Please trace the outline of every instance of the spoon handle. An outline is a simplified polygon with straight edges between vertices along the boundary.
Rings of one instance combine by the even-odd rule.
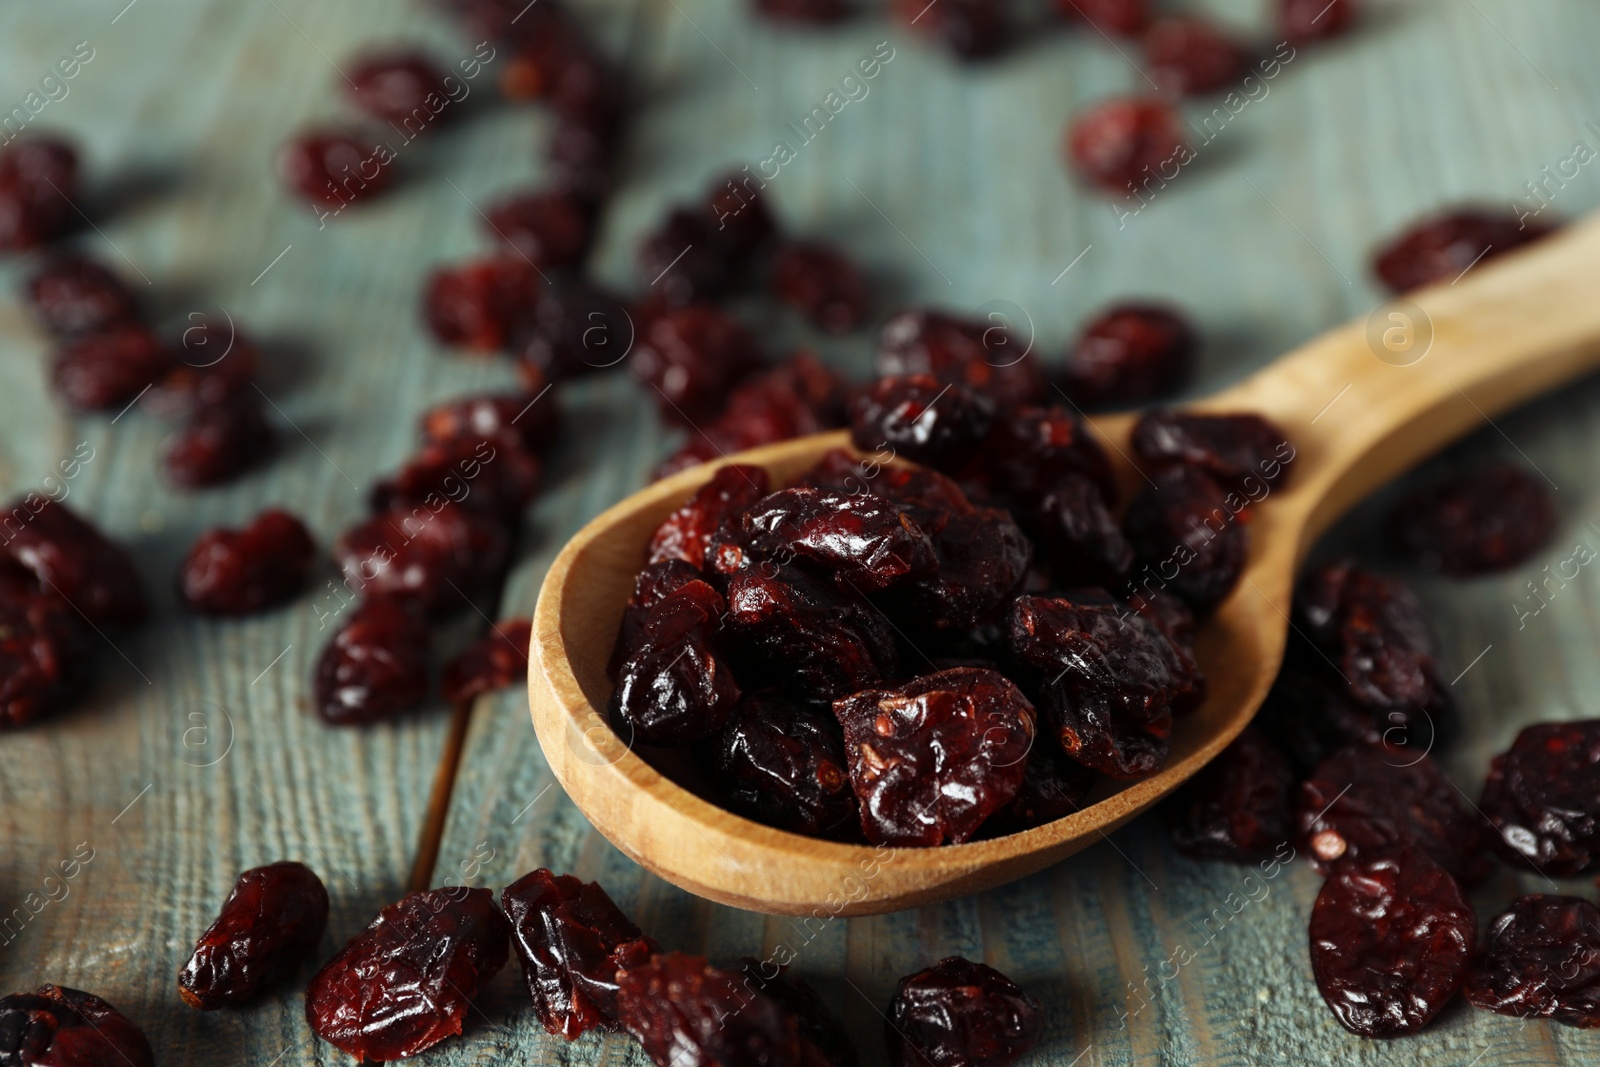
[[[1249,410],[1266,414],[1284,429],[1299,453],[1288,497],[1300,506],[1304,547],[1353,503],[1457,438],[1492,421],[1496,415],[1600,365],[1600,215],[1594,215],[1525,248],[1469,269],[1462,277],[1385,303],[1366,320],[1357,320],[1320,337],[1198,406],[1212,410]]]

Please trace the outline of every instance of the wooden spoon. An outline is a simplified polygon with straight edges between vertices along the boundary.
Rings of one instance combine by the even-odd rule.
[[[1600,226],[1598,215],[1528,248],[1479,265],[1454,282],[1423,290],[1320,337],[1238,384],[1193,405],[1197,410],[1261,412],[1283,428],[1299,453],[1292,469],[1251,512],[1250,553],[1243,578],[1199,631],[1197,654],[1211,689],[1203,709],[1177,723],[1167,768],[1067,818],[1016,835],[935,849],[892,849],[831,843],[772,829],[736,816],[691,793],[625,747],[601,716],[612,688],[604,670],[643,552],[653,529],[709,477],[716,463],[687,470],[636,493],[592,521],[563,548],[543,583],[534,621],[530,678],[531,709],[540,744],[557,778],[594,826],[632,859],[676,885],[719,902],[768,913],[818,916],[874,914],[959,896],[1019,878],[1094,844],[1169,793],[1224,748],[1255,715],[1278,671],[1285,645],[1295,570],[1320,533],[1353,503],[1441,447],[1500,413],[1600,364]],[[838,432],[784,442],[729,458],[769,469],[775,486],[787,485],[848,435]],[[1127,492],[1144,479],[1127,457],[1131,415],[1094,420]]]

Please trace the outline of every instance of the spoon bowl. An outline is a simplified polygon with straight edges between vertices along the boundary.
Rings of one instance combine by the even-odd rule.
[[[1181,785],[1233,740],[1259,709],[1282,663],[1296,568],[1325,528],[1360,498],[1461,435],[1491,422],[1494,415],[1600,365],[1600,303],[1591,294],[1600,273],[1600,222],[1588,219],[1521,251],[1481,264],[1455,283],[1412,293],[1317,339],[1236,385],[1188,406],[1186,410],[1259,413],[1280,426],[1297,452],[1291,469],[1256,493],[1249,507],[1250,550],[1241,580],[1198,630],[1195,654],[1210,688],[1204,707],[1174,724],[1171,755],[1164,769],[1055,822],[1000,838],[926,849],[840,844],[776,830],[726,811],[679,784],[671,754],[646,759],[612,731],[603,713],[612,688],[605,667],[653,529],[728,461],[765,467],[775,487],[791,484],[829,450],[850,444],[843,431],[782,442],[680,472],[629,497],[590,522],[562,549],[543,583],[535,613],[529,679],[533,720],[543,752],[558,780],[595,827],[632,859],[678,886],[721,903],[766,913],[828,917],[881,913],[964,895],[1026,876],[1099,841]],[[1146,478],[1130,458],[1131,415],[1090,419],[1113,464],[1124,501]],[[1134,581],[1160,588],[1160,575],[1148,572]]]

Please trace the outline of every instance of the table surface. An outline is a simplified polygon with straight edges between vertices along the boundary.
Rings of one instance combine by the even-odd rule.
[[[374,730],[328,730],[308,712],[308,671],[339,610],[331,563],[293,607],[241,622],[199,622],[176,606],[172,574],[196,532],[282,503],[305,516],[323,545],[362,513],[364,488],[409,452],[415,414],[431,401],[513,380],[508,366],[441,354],[418,327],[417,290],[430,266],[486,250],[477,207],[499,191],[537,180],[545,116],[495,104],[481,82],[463,106],[470,121],[400,152],[404,180],[391,196],[321,227],[272,180],[270,156],[293,129],[341,115],[336,64],[371,41],[420,40],[452,60],[473,46],[420,4],[61,0],[0,11],[0,112],[23,102],[55,61],[86,40],[94,56],[34,123],[78,136],[87,149],[89,248],[127,270],[164,323],[221,306],[268,348],[267,389],[286,432],[282,458],[237,485],[195,496],[169,491],[154,473],[163,426],[137,413],[117,421],[67,416],[45,388],[46,346],[14,299],[0,300],[0,484],[9,495],[37,485],[82,444],[93,449],[67,499],[132,547],[158,603],[154,622],[103,651],[91,696],[75,711],[0,741],[0,915],[25,906],[29,921],[0,935],[0,987],[56,982],[101,993],[145,1027],[164,1064],[337,1062],[346,1058],[308,1033],[297,987],[244,1012],[193,1013],[176,997],[175,974],[242,868],[286,857],[307,861],[327,880],[333,903],[325,955],[405,890],[452,719],[441,706]],[[1566,164],[1579,142],[1596,149],[1600,9],[1570,0],[1435,0],[1382,4],[1356,37],[1297,57],[1230,114],[1190,168],[1138,215],[1122,218],[1068,181],[1057,157],[1062,122],[1088,101],[1144,84],[1133,60],[1090,33],[1041,32],[999,63],[967,69],[871,16],[822,35],[782,32],[749,19],[740,0],[596,0],[581,6],[611,48],[630,54],[644,97],[595,260],[600,276],[627,285],[637,235],[726,164],[767,158],[778,140],[796,149],[770,191],[787,226],[843,242],[876,272],[887,310],[910,299],[968,311],[998,300],[1023,311],[1048,361],[1095,306],[1131,294],[1168,297],[1191,308],[1206,334],[1201,393],[1377,303],[1365,266],[1373,244],[1424,211],[1465,198],[1503,204],[1565,165],[1552,210],[1578,215],[1600,198],[1594,172]],[[1008,887],[935,907],[810,927],[708,904],[645,874],[591,830],[548,773],[519,690],[481,701],[466,736],[432,879],[498,887],[538,864],[597,880],[662,943],[722,959],[795,945],[799,968],[843,1014],[870,1067],[883,1063],[880,1012],[899,976],[951,953],[987,960],[1032,990],[1047,1008],[1048,1030],[1029,1063],[1585,1063],[1600,1055],[1600,1036],[1451,1006],[1423,1037],[1389,1044],[1356,1040],[1337,1026],[1311,983],[1304,928],[1319,879],[1301,864],[1269,880],[1179,857],[1148,818],[1068,862]],[[1513,574],[1464,582],[1419,579],[1469,730],[1444,762],[1468,794],[1522,723],[1597,715],[1600,590],[1587,572],[1525,618],[1526,582],[1582,542],[1600,545],[1600,510],[1587,488],[1600,438],[1600,386],[1589,380],[1497,421],[1433,462],[1434,473],[1500,456],[1532,463],[1556,486],[1563,525],[1549,550]],[[636,387],[619,377],[565,390],[569,429],[530,520],[503,612],[530,612],[544,568],[572,530],[635,488],[673,443]],[[595,1035],[569,1046],[540,1030],[512,967],[484,995],[468,1034],[427,1054],[436,1063],[642,1063],[631,1041]],[[809,144],[792,129],[882,40],[895,50],[881,74]],[[1371,553],[1382,496],[1355,512],[1328,540]],[[1473,895],[1484,918],[1539,881],[1503,871]],[[785,317],[756,309],[774,352],[812,338]],[[864,370],[870,340],[823,341],[827,358]],[[1265,34],[1263,2],[1216,3],[1219,14]],[[72,855],[93,855],[70,881],[45,880]]]

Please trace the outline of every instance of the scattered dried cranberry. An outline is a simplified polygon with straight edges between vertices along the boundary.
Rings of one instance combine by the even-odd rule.
[[[630,363],[635,378],[652,389],[664,420],[677,423],[690,423],[715,414],[731,387],[760,363],[760,349],[755,335],[724,310],[711,305],[697,304],[664,313],[641,325],[639,338]]]
[[[1145,29],[1151,18],[1150,0],[1054,0],[1057,11],[1065,18],[1085,21],[1107,33],[1127,37],[1135,36]]]
[[[964,60],[985,59],[999,53],[1007,44],[1010,29],[1004,0],[941,0],[933,5],[921,0],[894,0],[891,10],[897,19],[911,29],[940,40]]]
[[[291,976],[316,948],[326,925],[330,901],[324,884],[310,868],[299,862],[284,861],[248,870],[241,874],[215,922],[202,934],[179,977],[179,992],[186,1003],[199,1010],[243,1006]]]
[[[310,204],[333,208],[378,196],[387,190],[393,179],[393,150],[380,142],[372,142],[355,133],[336,130],[315,130],[300,134],[284,146],[278,160],[280,175],[291,191]]]
[[[77,224],[80,217],[74,205],[79,195],[77,176],[77,153],[71,145],[61,140],[33,137],[13,141],[0,150],[0,252],[26,251],[60,237]]]
[[[344,88],[352,103],[369,116],[394,127],[405,136],[414,137],[429,131],[435,123],[450,117],[451,100],[445,73],[428,57],[417,52],[401,51],[362,56],[348,66]]]
[[[837,581],[862,593],[880,591],[904,580],[932,574],[938,565],[931,539],[895,505],[880,497],[798,487],[775,492],[745,510],[741,520],[743,539],[752,550],[772,558],[792,559],[833,575]]]
[[[188,489],[206,488],[229,482],[270,459],[278,444],[278,434],[267,418],[262,404],[255,395],[240,394],[228,402],[201,408],[170,438],[162,457],[162,472],[173,485]]]
[[[304,523],[286,511],[270,508],[242,530],[215,528],[202,533],[188,554],[180,572],[180,590],[186,604],[198,612],[215,615],[248,615],[290,600],[307,584],[316,547]]]
[[[867,281],[864,273],[854,261],[832,246],[816,242],[794,242],[783,246],[773,258],[769,286],[775,297],[798,310],[819,327],[831,333],[846,333],[858,328],[866,316],[869,298]]]
[[[446,501],[440,505],[385,511],[346,531],[334,546],[334,554],[351,588],[372,593],[413,599],[432,616],[442,617],[468,606],[468,595],[491,584],[503,571],[509,552],[509,536],[498,516]]]
[[[1065,755],[1057,744],[1040,743],[1036,740],[1028,755],[1022,783],[1012,801],[988,819],[981,830],[981,836],[995,836],[1022,831],[1046,824],[1080,811],[1098,777],[1095,772]]]
[[[1182,119],[1170,105],[1158,99],[1127,98],[1110,100],[1094,106],[1074,118],[1068,129],[1066,147],[1069,160],[1083,178],[1107,193],[1127,197],[1151,182],[1171,181],[1193,154]]]
[[[1414,843],[1458,879],[1469,884],[1482,879],[1490,870],[1482,818],[1428,755],[1413,756],[1402,750],[1359,746],[1343,750],[1323,762],[1300,786],[1296,824],[1311,864],[1325,873],[1339,860],[1367,861],[1386,851]]]
[[[1278,21],[1280,31],[1292,45],[1305,45],[1346,33],[1358,20],[1361,12],[1360,0],[1279,0]]]
[[[428,280],[424,296],[424,308],[427,324],[439,342],[479,352],[493,352],[507,349],[520,320],[540,297],[538,270],[528,260],[514,256],[501,256],[435,271]]]
[[[542,469],[538,460],[523,449],[522,437],[515,429],[501,429],[483,437],[467,436],[436,444],[425,445],[401,470],[375,484],[370,499],[374,512],[405,511],[420,513],[437,510],[449,502],[498,519],[513,520],[536,493]]]
[[[511,925],[512,939],[536,1011],[547,1032],[572,1040],[597,1027],[615,1031],[620,1028],[617,1010],[618,970],[646,963],[657,946],[631,922],[598,884],[539,868],[502,890],[501,906]]]
[[[1035,1047],[1045,1026],[1040,1003],[1000,972],[984,964],[953,956],[900,980],[886,1017],[885,1033],[895,1067],[1009,1067]]]
[[[70,255],[49,261],[31,275],[26,282],[26,294],[30,309],[41,328],[60,337],[95,333],[137,318],[138,310],[134,295],[118,276],[101,263],[80,255]]]
[[[857,396],[852,406],[852,439],[856,447],[869,452],[887,447],[897,455],[945,471],[958,469],[971,457],[986,438],[995,415],[995,403],[988,396],[954,382],[942,383],[932,375],[921,374],[902,377],[883,377]]]
[[[641,280],[652,290],[659,293],[671,306],[683,306],[724,297],[736,286],[735,264],[720,236],[715,222],[698,211],[684,208],[672,211],[659,229],[646,236],[638,248],[638,269]]]
[[[752,183],[760,181],[747,173],[732,172],[711,183],[706,196],[705,214],[714,223],[717,242],[726,250],[734,264],[743,265],[775,239],[779,228],[758,188],[752,188]]]
[[[1015,685],[994,670],[955,668],[918,677],[895,689],[861,691],[834,701],[834,713],[843,727],[851,782],[861,809],[861,827],[869,842],[894,846],[934,846],[968,841],[986,818],[1012,801],[1023,779],[1028,751],[1035,738],[1034,708]]]
[[[1391,1037],[1414,1033],[1424,1028],[1455,994],[1467,972],[1475,938],[1476,916],[1451,874],[1414,847],[1374,858],[1344,861],[1332,870],[1314,903],[1309,926],[1311,964],[1319,991],[1342,1026],[1363,1037]]]
[[[1353,745],[1378,746],[1384,742],[1385,725],[1367,709],[1357,705],[1345,695],[1342,684],[1327,671],[1314,671],[1287,663],[1280,673],[1255,720],[1256,724],[1292,762],[1299,777],[1308,777],[1321,762],[1340,750]]]
[[[1521,731],[1508,751],[1499,755],[1492,762],[1479,807],[1493,825],[1491,839],[1498,852],[1511,861],[1555,877],[1574,876],[1600,867],[1600,719],[1575,722],[1534,724]]]
[[[1143,42],[1147,74],[1165,91],[1179,95],[1199,95],[1219,90],[1239,82],[1247,70],[1248,61],[1244,48],[1227,33],[1207,18],[1174,14],[1158,20],[1145,31]]]
[[[491,890],[456,887],[411,893],[387,908],[362,932],[350,940],[313,978],[306,992],[306,1017],[316,1035],[355,1057],[383,1061],[413,1055],[463,1031],[467,1011],[477,994],[504,965],[509,953],[509,923],[496,905]]]
[[[1101,488],[1088,478],[1068,471],[1041,497],[1030,518],[1029,528],[1046,554],[1057,582],[1064,586],[1084,585],[1115,586],[1127,577],[1134,563],[1134,552],[1107,506]]]
[[[858,1057],[842,1023],[810,986],[784,965],[777,964],[772,957],[762,960],[744,956],[740,962],[744,978],[752,987],[776,1002],[780,1009],[796,1020],[801,1041],[801,1063],[830,1067],[856,1067]]]
[[[1257,499],[1285,485],[1284,473],[1297,454],[1284,431],[1267,420],[1254,414],[1202,415],[1162,410],[1145,413],[1135,425],[1130,438],[1135,456],[1152,466],[1180,464],[1200,467],[1220,483]]]
[[[847,771],[839,725],[831,715],[774,693],[747,695],[736,708],[728,725],[708,742],[702,758],[714,775],[718,799],[731,811],[767,825],[815,837],[847,841],[860,840],[860,816]]]
[[[769,493],[769,478],[765,468],[731,464],[722,467],[681,507],[670,515],[654,532],[646,552],[646,562],[652,565],[677,558],[698,568],[705,565],[707,549],[713,536],[724,523],[737,523],[741,514]]]
[[[257,402],[260,395],[254,388],[261,361],[260,351],[250,339],[237,331],[230,322],[218,322],[208,317],[191,315],[193,322],[183,333],[174,351],[176,359],[172,366],[140,399],[141,407],[162,418],[190,418],[203,409],[243,402]]]
[[[1507,570],[1525,561],[1549,542],[1557,523],[1554,501],[1543,484],[1512,463],[1496,463],[1457,479],[1410,493],[1391,510],[1387,523],[1388,538],[1396,550],[1425,569],[1462,577]]]
[[[614,295],[581,282],[561,280],[541,288],[529,314],[519,319],[519,332],[515,341],[516,355],[523,365],[525,379],[531,371],[543,381],[557,382],[618,366],[632,348],[635,338],[635,323],[621,302]]]
[[[51,374],[55,391],[68,406],[79,411],[115,411],[131,403],[148,387],[164,378],[177,361],[176,354],[145,327],[124,322],[100,333],[86,335],[70,342],[55,355]]]
[[[966,320],[940,312],[913,308],[897,314],[883,327],[875,364],[878,375],[894,377],[929,374],[944,382],[956,382],[988,395],[1003,408],[1035,402],[1043,396],[1048,384],[1038,362],[1009,325],[996,313],[986,322]]]
[[[465,441],[493,441],[508,432],[513,435],[515,450],[534,456],[553,443],[560,426],[560,406],[553,400],[544,400],[536,393],[474,395],[443,403],[426,411],[419,422],[421,439],[428,445],[444,445]]]
[[[150,1044],[139,1028],[103,999],[90,994],[54,985],[43,985],[33,994],[13,994],[0,998],[0,1063],[22,1067],[61,1065],[65,1067],[152,1067],[154,1060]]]
[[[646,963],[617,972],[619,1017],[657,1067],[714,1067],[737,1064],[759,1064],[763,1067],[800,1067],[801,1055],[797,1019],[785,1012],[774,999],[753,989],[742,974],[712,968],[705,959],[675,952],[655,956]]]
[[[609,677],[615,678],[623,662],[636,651],[645,632],[644,625],[650,609],[663,598],[692,581],[702,580],[704,576],[700,568],[679,559],[671,559],[664,562],[647,564],[636,577],[633,594],[624,611],[617,638],[608,667]]]
[[[511,687],[528,674],[528,651],[531,641],[531,620],[524,618],[504,619],[493,625],[491,633],[474,642],[444,665],[441,676],[441,695],[446,702],[453,705],[469,702],[486,693]]]
[[[1249,548],[1246,500],[1226,490],[1200,468],[1184,465],[1161,469],[1133,500],[1123,522],[1137,559],[1165,581],[1165,587],[1185,600],[1195,611],[1204,612],[1224,600],[1238,582]]]
[[[1062,406],[1044,407],[1023,407],[996,421],[987,441],[970,463],[956,475],[966,484],[987,486],[992,494],[1010,498],[1024,505],[1036,502],[1061,483],[1068,474],[1080,474],[1098,485],[1108,503],[1115,498],[1109,460],[1098,440],[1079,417]]]
[[[483,35],[490,39],[514,42],[515,50],[509,57],[500,77],[500,89],[509,100],[520,101],[552,98],[570,64],[586,49],[579,26],[565,7],[546,4],[538,11],[529,10],[528,25],[508,6],[498,15],[501,26],[498,32],[486,31]],[[519,25],[508,25],[513,19]]]
[[[426,623],[403,601],[381,596],[369,598],[357,608],[324,649],[315,667],[314,698],[318,715],[331,725],[365,725],[394,717],[421,704],[428,697],[430,637]]]
[[[702,581],[691,581],[664,597],[649,609],[640,631],[638,643],[620,667],[609,710],[625,736],[652,745],[681,745],[703,740],[725,727],[740,697],[740,689],[721,647],[723,640],[719,633],[726,604],[714,588]]]
[[[574,267],[581,262],[590,245],[593,224],[591,208],[586,199],[569,189],[555,188],[522,194],[500,202],[490,208],[485,219],[488,230],[518,254],[544,270]]]
[[[130,553],[65,506],[31,493],[12,502],[5,510],[3,524],[8,537],[0,551],[31,572],[44,593],[64,600],[96,626],[126,626],[142,622],[147,613],[146,599]]]
[[[1490,209],[1460,208],[1423,220],[1376,252],[1373,271],[1396,294],[1435,283],[1453,281],[1473,267],[1550,234],[1555,227],[1538,223],[1529,225],[1514,213]],[[1328,5],[1330,17],[1343,5],[1337,2]]]
[[[1152,304],[1129,303],[1117,305],[1101,313],[1085,327],[1068,358],[1063,385],[1077,403],[1090,407],[1137,403],[1168,396],[1184,388],[1192,374],[1199,342],[1187,318],[1173,308]]]
[[[88,676],[88,663],[92,649],[89,633],[77,612],[62,599],[39,594],[29,577],[9,562],[0,578],[0,730],[26,726],[61,708],[81,691]]]
[[[853,12],[846,0],[751,0],[753,10],[765,17],[783,22],[814,25],[828,25],[845,19]]]
[[[1234,742],[1173,795],[1163,809],[1170,837],[1179,850],[1193,857],[1251,863],[1270,856],[1291,839],[1291,795],[1296,780],[1288,760],[1261,734],[1249,726]]]
[[[1600,1028],[1600,911],[1592,902],[1574,897],[1550,895],[1527,895],[1516,898],[1508,910],[1493,921],[1486,935],[1482,950],[1462,985],[1465,997],[1474,1007],[1521,1019],[1544,1018],[1586,1029]]]

